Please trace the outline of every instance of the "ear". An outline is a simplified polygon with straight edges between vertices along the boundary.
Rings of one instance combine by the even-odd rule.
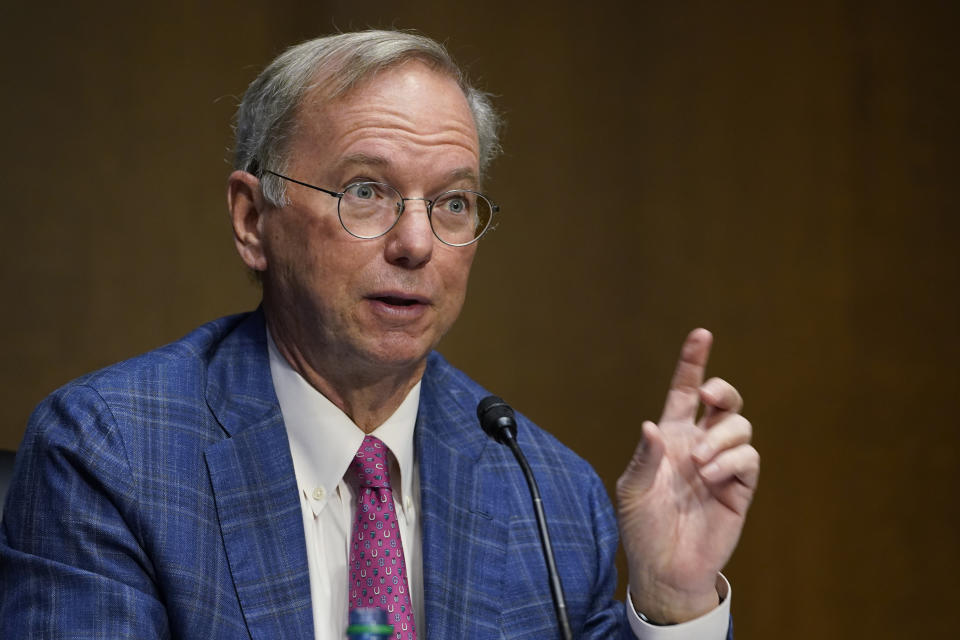
[[[259,178],[250,173],[238,170],[231,173],[228,179],[227,199],[236,248],[244,263],[252,270],[260,272],[267,270],[267,263],[263,241],[264,215],[271,208],[264,198],[260,186]]]

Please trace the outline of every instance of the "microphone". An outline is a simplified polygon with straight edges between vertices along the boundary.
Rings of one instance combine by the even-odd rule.
[[[531,469],[516,440],[517,425],[512,408],[499,397],[491,395],[481,400],[477,407],[477,416],[484,431],[496,441],[509,447],[520,465],[529,487],[539,531],[543,553],[547,568],[557,617],[563,639],[569,640],[573,638],[567,613],[567,609],[559,574],[557,570],[540,493]]]
[[[491,395],[480,401],[477,408],[477,414],[482,427],[487,434],[501,444],[507,444],[507,440],[515,440],[517,431],[517,426],[512,408],[497,396]]]

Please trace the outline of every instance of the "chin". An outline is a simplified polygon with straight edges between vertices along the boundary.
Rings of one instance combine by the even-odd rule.
[[[392,337],[379,341],[374,345],[370,345],[367,353],[370,360],[385,368],[402,370],[420,366],[424,361],[437,342],[421,339],[411,339],[408,335],[401,338]]]

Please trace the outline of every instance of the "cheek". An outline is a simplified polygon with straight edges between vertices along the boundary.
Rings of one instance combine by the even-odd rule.
[[[325,281],[324,273],[329,272],[330,266],[324,264],[324,260],[332,254],[328,249],[330,233],[326,222],[298,211],[280,210],[265,228],[265,253],[267,257],[267,269],[269,278],[287,289],[315,288],[316,284]]]
[[[332,215],[325,211],[314,211],[305,207],[288,205],[285,209],[275,210],[273,217],[269,218],[265,230],[269,250],[274,259],[294,263],[304,267],[315,263],[319,257],[343,250],[338,245],[343,242],[345,234],[334,211]]]
[[[465,296],[472,263],[476,250],[476,245],[464,248],[459,247],[444,247],[446,250],[442,256],[443,262],[442,270],[444,285],[450,294],[450,301],[456,303],[457,309],[461,306]]]

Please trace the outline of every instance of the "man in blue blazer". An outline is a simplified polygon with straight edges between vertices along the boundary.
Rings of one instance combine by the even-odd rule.
[[[182,638],[335,638],[346,624],[346,600],[323,586],[342,577],[347,549],[342,513],[357,504],[357,487],[336,479],[330,491],[303,483],[306,476],[324,474],[325,439],[301,447],[302,441],[345,423],[348,441],[381,434],[389,449],[398,516],[401,520],[419,638],[559,638],[542,554],[523,476],[507,450],[486,437],[477,425],[475,405],[488,393],[432,350],[459,314],[477,241],[489,227],[498,207],[479,191],[482,172],[497,150],[495,115],[485,95],[472,88],[438,43],[407,33],[373,31],[322,38],[293,47],[272,63],[248,89],[238,115],[236,169],[229,179],[228,201],[238,253],[264,285],[261,310],[208,323],[176,343],[76,380],[54,393],[34,412],[20,452],[0,531],[0,633],[1,637]],[[686,340],[660,423],[644,422],[640,445],[618,484],[620,523],[630,570],[629,602],[613,601],[618,528],[603,487],[590,466],[521,416],[518,437],[541,487],[575,638],[720,638],[728,635],[729,590],[719,571],[734,550],[760,468],[736,389],[720,379],[703,380],[711,336],[697,329]],[[403,430],[404,407],[416,406],[408,431]]]

